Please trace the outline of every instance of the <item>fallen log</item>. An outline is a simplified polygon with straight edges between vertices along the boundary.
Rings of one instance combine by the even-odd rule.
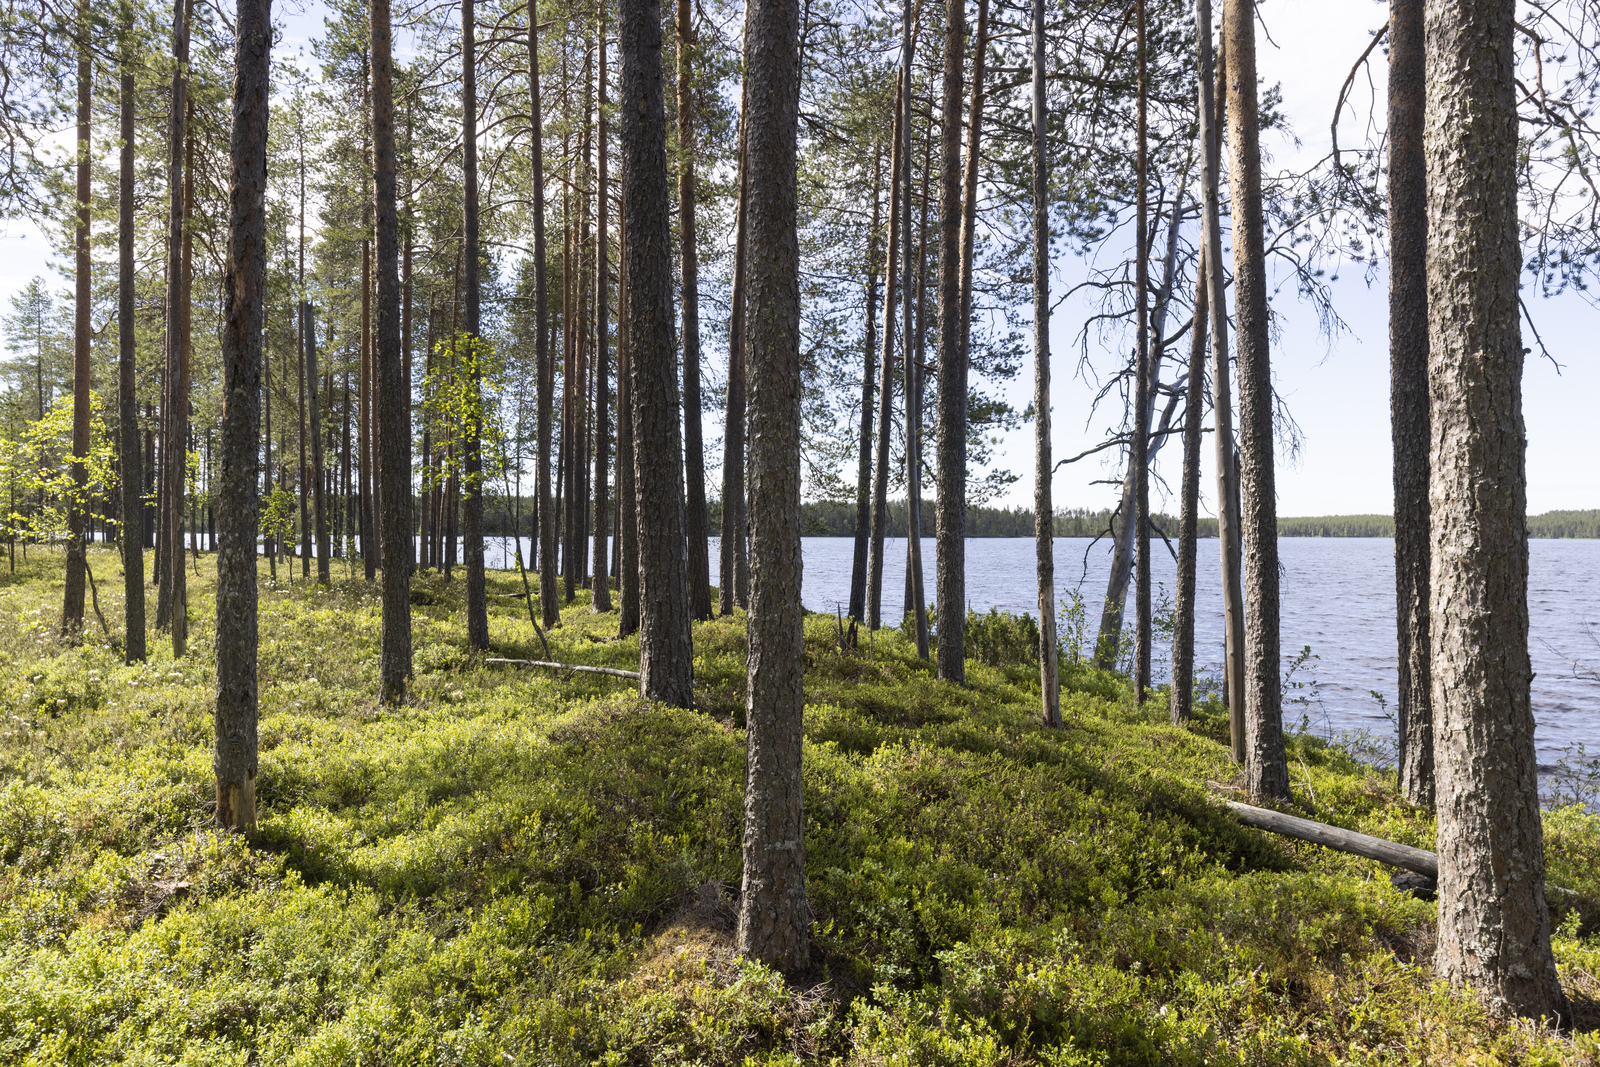
[[[500,658],[485,658],[484,663],[495,665],[523,666],[575,672],[593,673],[637,680],[641,677],[639,672],[613,668],[583,665],[567,664],[558,662]]]
[[[1227,806],[1244,824],[1382,862],[1421,874],[1431,880],[1437,880],[1438,862],[1436,853],[1318,822],[1234,801],[1226,801]]]

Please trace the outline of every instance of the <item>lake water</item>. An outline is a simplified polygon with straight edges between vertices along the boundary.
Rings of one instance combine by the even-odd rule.
[[[1382,693],[1392,714],[1397,680],[1392,540],[1387,538],[1285,538],[1280,540],[1282,645],[1286,661],[1308,645],[1316,658],[1302,666],[1295,677],[1318,683],[1314,702],[1285,708],[1288,720],[1309,714],[1313,730],[1329,734],[1365,729],[1386,738],[1396,729],[1371,692]],[[1532,693],[1539,761],[1546,771],[1573,745],[1584,744],[1590,754],[1600,752],[1600,683],[1575,675],[1572,660],[1600,669],[1600,540],[1530,540],[1530,652],[1535,676]],[[967,542],[967,598],[972,610],[1037,614],[1032,538],[973,538]],[[803,602],[808,609],[830,612],[847,605],[853,560],[853,540],[846,538],[803,538]],[[1054,546],[1058,604],[1075,588],[1088,604],[1097,606],[1103,598],[1111,557],[1110,542],[1058,537]],[[1198,541],[1196,667],[1219,667],[1224,655],[1217,539]],[[886,538],[883,616],[897,622],[903,615],[906,539]],[[1152,557],[1156,601],[1174,592],[1176,565],[1165,546],[1158,542]],[[934,538],[923,539],[925,603],[934,604]],[[515,566],[501,539],[489,539],[487,564]],[[711,584],[718,584],[718,546],[715,538],[710,547]],[[1164,673],[1169,650],[1156,647],[1156,668]]]

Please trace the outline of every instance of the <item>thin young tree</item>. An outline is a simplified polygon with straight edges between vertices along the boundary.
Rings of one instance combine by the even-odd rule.
[[[374,165],[377,315],[374,353],[377,375],[377,440],[381,472],[378,480],[380,523],[386,534],[380,539],[383,558],[381,663],[381,700],[389,705],[403,702],[411,668],[410,563],[411,558],[408,511],[411,480],[409,407],[401,346],[397,169],[390,0],[369,0],[372,85],[371,133]],[[319,532],[319,554],[325,554],[325,536]]]
[[[1439,869],[1439,928],[1434,970],[1453,984],[1475,988],[1493,1013],[1570,1022],[1571,1016],[1551,952],[1528,649],[1525,429],[1520,408],[1524,353],[1519,320],[1518,127],[1513,45],[1517,30],[1514,0],[1426,0],[1424,19],[1428,357],[1431,405],[1430,492],[1431,501],[1430,634]]]
[[[87,565],[85,534],[87,475],[87,459],[90,443],[90,389],[92,325],[90,319],[92,291],[90,244],[92,58],[90,50],[91,10],[88,0],[80,0],[77,19],[76,144],[74,354],[73,370],[72,497],[68,508],[69,536],[67,545],[61,633],[74,639],[82,630],[85,602],[85,573]]]
[[[895,339],[894,322],[896,313],[897,277],[902,211],[900,194],[904,156],[901,133],[903,115],[900,95],[903,91],[904,78],[897,78],[894,112],[891,125],[890,177],[888,235],[885,263],[885,291],[882,351],[878,392],[878,428],[874,460],[874,479],[867,581],[866,623],[870,631],[881,627],[885,536],[888,523],[887,487],[889,478],[895,372]]]
[[[745,367],[744,358],[745,286],[747,251],[745,236],[748,185],[744,143],[746,103],[742,102],[738,131],[737,200],[735,222],[728,358],[728,376],[724,424],[724,445],[719,557],[719,610],[722,615],[732,615],[735,606],[748,607],[748,546],[746,538],[745,489]]]
[[[677,102],[681,260],[681,312],[683,384],[683,413],[686,487],[686,527],[691,614],[697,621],[713,617],[709,588],[708,521],[705,484],[700,377],[699,296],[696,215],[695,160],[695,107],[692,62],[696,48],[692,26],[690,0],[677,0]]]
[[[597,233],[595,249],[595,418],[593,467],[592,610],[597,613],[610,611],[608,515],[610,511],[607,480],[610,463],[609,450],[610,425],[609,364],[609,284],[608,227],[609,197],[607,97],[607,46],[605,20],[602,14],[598,32],[597,83],[597,148],[596,203]]]
[[[1191,323],[1191,345],[1186,384],[1178,558],[1175,584],[1169,715],[1172,725],[1183,725],[1192,714],[1197,540],[1201,444],[1208,311],[1207,252],[1203,243],[1198,256],[1196,292]]]
[[[966,23],[965,0],[947,0],[945,12],[940,144],[939,219],[939,260],[936,454],[936,556],[937,674],[942,680],[965,683],[965,545],[968,383],[961,298],[962,204],[961,114]]]
[[[1136,210],[1135,313],[1136,317],[1135,392],[1129,459],[1134,485],[1134,512],[1133,535],[1136,575],[1134,693],[1141,701],[1150,688],[1152,655],[1151,610],[1151,549],[1149,495],[1149,439],[1153,384],[1149,296],[1149,188],[1147,10],[1147,0],[1136,0]]]
[[[489,642],[484,551],[481,442],[482,420],[477,408],[481,401],[480,329],[481,325],[480,247],[477,151],[477,121],[475,0],[462,0],[463,162],[463,218],[464,222],[463,299],[463,325],[470,356],[468,371],[472,411],[462,429],[462,520],[466,578],[467,645],[474,650],[487,650]]]
[[[218,551],[215,728],[216,818],[222,828],[248,834],[255,829],[255,779],[257,771],[257,568],[255,549],[258,520],[259,411],[265,274],[267,151],[271,41],[270,0],[237,0],[237,35],[230,159],[229,220],[222,345],[225,400],[222,423],[222,469],[219,487],[222,541]]]
[[[798,5],[795,0],[752,0],[747,10],[744,53],[751,107],[746,131],[751,193],[748,238],[759,259],[751,273],[747,325],[750,379],[751,588],[747,706],[747,770],[744,813],[743,870],[737,941],[740,952],[792,976],[806,968],[809,958],[810,912],[806,894],[802,778],[804,639],[802,602],[800,421],[803,390],[800,350],[799,249],[797,231],[797,132],[800,77]]]
[[[869,556],[872,480],[873,409],[875,388],[876,328],[876,306],[878,287],[877,241],[881,223],[880,197],[882,157],[881,147],[875,148],[872,188],[872,211],[866,251],[866,293],[864,352],[858,446],[858,472],[854,533],[854,549],[849,601],[849,617],[854,622],[864,619]]]
[[[619,53],[621,71],[618,108],[626,237],[625,253],[640,587],[640,695],[680,707],[691,707],[693,696],[693,652],[684,544],[684,485],[671,292],[670,239],[663,89],[662,36],[659,0],[619,0]]]
[[[1061,727],[1054,599],[1052,457],[1050,402],[1050,278],[1048,117],[1046,89],[1046,35],[1045,0],[1033,0],[1031,14],[1032,77],[1031,82],[1032,140],[1031,198],[1035,395],[1035,526],[1037,595],[1040,615],[1040,646],[1041,700],[1043,720],[1048,726]]]
[[[1245,578],[1245,771],[1251,794],[1282,799],[1289,796],[1287,761],[1282,730],[1278,560],[1272,399],[1255,44],[1255,0],[1225,0],[1222,32],[1227,44],[1227,114],[1230,155],[1240,404],[1241,504]]]
[[[1401,791],[1413,805],[1433,806],[1433,750],[1429,655],[1429,532],[1430,520],[1428,451],[1430,435],[1428,366],[1426,165],[1423,146],[1424,72],[1423,0],[1390,0],[1388,95],[1388,184],[1390,251],[1389,325],[1398,677],[1396,709],[1399,728],[1398,772]]]
[[[135,312],[136,306],[134,181],[135,177],[135,145],[134,10],[133,0],[123,0],[119,44],[119,112],[120,128],[118,250],[118,389],[122,532],[125,605],[125,662],[131,664],[146,659],[142,493],[144,478],[137,417]]]

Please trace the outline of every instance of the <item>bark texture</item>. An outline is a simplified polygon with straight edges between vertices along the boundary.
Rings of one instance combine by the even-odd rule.
[[[535,345],[537,384],[538,451],[537,470],[540,609],[543,625],[549,629],[560,625],[557,564],[558,548],[550,456],[553,438],[554,371],[549,343],[548,294],[543,146],[543,126],[537,12],[530,7],[528,37],[530,109],[531,118],[535,293]]]
[[[1424,90],[1423,0],[1390,0],[1390,60],[1388,80],[1390,278],[1390,370],[1395,534],[1394,538],[1398,656],[1399,779],[1401,791],[1411,803],[1431,808],[1433,801],[1433,753],[1429,655],[1429,440],[1426,169],[1423,144]]]
[[[1044,723],[1055,728],[1061,725],[1054,596],[1052,463],[1049,344],[1050,282],[1048,123],[1045,70],[1046,40],[1044,0],[1033,0],[1031,20],[1033,78],[1031,88],[1032,132],[1032,215],[1035,393],[1035,511],[1036,579],[1040,624],[1041,707]],[[980,0],[980,23],[986,10],[986,0]]]
[[[889,219],[885,274],[885,289],[882,334],[882,353],[878,391],[878,424],[874,460],[874,485],[871,511],[865,618],[869,631],[880,628],[884,561],[884,545],[888,519],[887,487],[890,473],[895,372],[895,339],[894,322],[896,310],[897,280],[902,210],[900,193],[905,156],[902,151],[900,90],[897,86],[890,161]]]
[[[1174,609],[1174,627],[1171,651],[1170,720],[1173,725],[1182,725],[1192,713],[1197,536],[1199,497],[1201,426],[1204,402],[1206,344],[1208,336],[1206,325],[1209,309],[1206,249],[1201,245],[1191,329],[1191,347],[1185,396],[1179,544]]]
[[[881,221],[880,185],[882,157],[880,149],[875,152],[872,192],[872,216],[867,241],[867,276],[862,388],[858,442],[858,473],[852,568],[848,613],[851,620],[860,622],[865,615],[871,516],[873,417],[878,281],[876,247]]]
[[[671,253],[663,96],[661,19],[659,0],[621,0],[619,26],[621,73],[619,120],[627,240],[626,252],[640,592],[640,695],[684,708],[692,705],[692,648],[685,545],[684,488],[671,285]]]
[[[796,159],[799,86],[798,5],[795,0],[752,0],[747,12],[745,45],[750,111],[746,134],[750,183],[747,335],[750,377],[751,586],[747,712],[747,754],[742,887],[737,937],[740,952],[793,976],[805,969],[809,959],[810,911],[806,896],[802,791],[803,681],[804,662],[800,524],[800,420],[803,389],[799,345],[799,267]]]
[[[618,399],[617,472],[619,503],[618,560],[619,636],[626,637],[638,631],[640,616],[639,554],[632,395],[631,350],[628,303],[627,223],[625,208],[619,219],[618,358]]]
[[[124,0],[120,56],[121,67],[119,109],[120,128],[118,264],[118,388],[122,534],[125,606],[125,662],[132,664],[146,658],[142,493],[144,477],[137,416],[135,315],[136,311],[134,187],[135,167],[135,99],[133,24],[134,13],[131,0]]]
[[[326,585],[331,583],[328,521],[325,486],[318,361],[313,307],[309,301],[301,305],[301,321],[304,332],[304,351],[306,362],[306,383],[308,415],[310,428],[311,464],[308,480],[309,493],[312,503],[312,519],[316,542],[318,582]]]
[[[700,378],[700,346],[698,308],[698,273],[694,147],[694,94],[692,63],[694,47],[689,0],[677,0],[677,100],[681,263],[683,406],[686,488],[686,528],[691,615],[698,620],[712,618],[709,584],[708,525],[705,485]]]
[[[1528,657],[1525,435],[1521,407],[1523,357],[1518,304],[1517,125],[1513,46],[1514,0],[1427,0],[1425,12],[1428,330],[1431,412],[1431,653],[1439,879],[1437,973],[1458,985],[1471,985],[1496,1014],[1571,1018],[1551,954]]]
[[[272,30],[269,0],[238,0],[232,135],[230,142],[230,211],[222,338],[224,398],[219,496],[221,535],[217,561],[215,662],[216,666],[215,744],[216,816],[222,828],[248,833],[254,831],[257,763],[257,573],[255,547],[258,524],[259,422],[265,269],[268,100]]]
[[[1285,799],[1289,796],[1287,761],[1282,730],[1279,613],[1279,566],[1277,545],[1273,421],[1255,48],[1255,0],[1225,0],[1223,24],[1228,55],[1227,82],[1240,403],[1241,503],[1245,590],[1245,765],[1247,784],[1252,794]]]
[[[376,323],[374,354],[376,377],[376,421],[380,473],[378,488],[383,570],[380,693],[383,703],[398,704],[405,700],[406,682],[411,670],[411,622],[409,588],[411,556],[409,521],[411,430],[401,342],[399,264],[399,228],[390,0],[369,0],[372,61],[372,139],[374,155],[376,274]],[[326,555],[325,536],[319,533],[319,553]]]
[[[91,164],[90,147],[92,80],[92,65],[88,40],[90,11],[86,0],[80,0],[78,54],[76,88],[77,94],[75,262],[72,465],[73,497],[68,510],[69,534],[65,564],[65,582],[61,632],[72,639],[81,633],[85,608],[87,476],[86,459],[89,451],[90,425],[91,324],[92,272],[90,253]]]
[[[473,347],[470,374],[473,403],[481,402],[481,374],[476,346],[480,331],[480,253],[477,157],[477,111],[474,0],[464,0],[462,5],[464,254],[463,269],[463,329]],[[475,650],[487,650],[489,641],[484,553],[481,442],[481,422],[475,418],[462,429],[462,535],[466,580],[466,613],[468,646]]]
[[[967,372],[961,297],[962,203],[961,114],[966,21],[964,0],[946,0],[944,33],[939,211],[939,329],[937,373],[936,562],[937,670],[939,678],[963,684],[965,680],[964,626],[966,612],[965,567]]]
[[[1149,427],[1154,376],[1149,316],[1149,203],[1147,12],[1147,0],[1136,0],[1137,103],[1136,108],[1136,225],[1135,302],[1136,314],[1135,393],[1133,431],[1129,454],[1134,493],[1134,518],[1133,529],[1136,574],[1135,643],[1133,674],[1135,696],[1141,700],[1150,688],[1152,651],[1151,616],[1149,473]]]
[[[608,485],[610,435],[609,354],[610,347],[608,226],[609,196],[606,95],[607,51],[605,28],[602,20],[598,37],[597,81],[599,106],[597,136],[598,161],[596,206],[597,222],[595,293],[596,339],[593,524],[592,549],[592,610],[597,613],[610,611],[608,516],[610,512]]]
[[[739,126],[738,201],[736,211],[728,357],[729,361],[725,416],[722,500],[719,553],[719,612],[730,616],[735,606],[748,607],[748,551],[745,502],[745,420],[746,416],[744,346],[746,251],[745,231],[748,189],[744,142],[746,99],[742,99]]]

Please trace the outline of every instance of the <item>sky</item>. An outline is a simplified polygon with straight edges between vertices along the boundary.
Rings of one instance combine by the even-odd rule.
[[[1370,280],[1359,270],[1346,270],[1334,285],[1335,307],[1349,331],[1330,339],[1319,332],[1317,317],[1288,286],[1272,299],[1278,328],[1270,354],[1276,385],[1303,433],[1301,448],[1293,458],[1280,453],[1277,468],[1278,513],[1287,516],[1390,512],[1392,501],[1388,411],[1387,282],[1381,271]],[[1600,465],[1595,462],[1593,398],[1600,396],[1600,363],[1590,357],[1600,312],[1573,295],[1549,300],[1528,296],[1529,311],[1560,369],[1535,352],[1529,355],[1524,376],[1529,512],[1600,507]],[[1375,0],[1262,0],[1257,64],[1265,83],[1282,85],[1284,109],[1298,144],[1276,135],[1264,140],[1268,169],[1288,168],[1320,158],[1328,151],[1329,123],[1338,89],[1386,16],[1386,5]],[[1072,297],[1059,306],[1052,320],[1054,453],[1059,460],[1101,442],[1119,417],[1108,407],[1092,415],[1091,402],[1099,384],[1078,375],[1073,337],[1090,306]],[[52,278],[53,257],[38,229],[25,219],[0,224],[0,309],[37,274]],[[1107,507],[1115,505],[1117,487],[1092,483],[1115,476],[1120,461],[1111,453],[1060,470],[1052,483],[1057,507]],[[1032,507],[1032,426],[1004,435],[995,462],[1022,476],[996,504]],[[322,24],[320,3],[275,4],[276,15],[287,23],[279,55],[303,49]],[[1182,453],[1174,440],[1157,460],[1157,474],[1176,490]],[[1032,398],[1031,364],[1008,388],[1008,398],[1020,411]],[[1202,498],[1208,514],[1215,480],[1210,443],[1203,449]],[[1178,506],[1156,482],[1153,506],[1175,512]],[[1369,68],[1372,88],[1383,98],[1382,56]],[[1347,119],[1342,140],[1350,143],[1359,131]],[[1073,264],[1062,262],[1060,276],[1073,274]]]

